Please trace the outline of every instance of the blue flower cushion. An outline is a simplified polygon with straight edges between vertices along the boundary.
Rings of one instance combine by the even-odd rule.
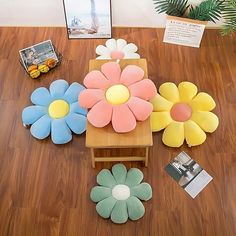
[[[24,108],[22,115],[22,121],[25,126],[31,125],[30,131],[33,136],[38,139],[43,139],[47,137],[51,134],[51,138],[54,144],[63,144],[67,143],[72,140],[72,132],[79,134],[83,133],[86,129],[86,120],[87,110],[80,107],[78,103],[78,97],[81,91],[85,89],[83,86],[76,82],[73,83],[69,86],[68,82],[64,80],[60,79],[55,81],[51,83],[49,90],[44,87],[37,88],[31,95],[31,101],[34,105]]]

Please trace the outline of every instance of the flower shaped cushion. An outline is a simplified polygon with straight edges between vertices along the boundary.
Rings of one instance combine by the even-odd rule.
[[[147,101],[155,96],[157,92],[154,83],[148,79],[143,79],[144,75],[144,71],[140,67],[133,65],[128,65],[122,72],[119,64],[115,62],[109,62],[102,65],[101,71],[95,70],[90,72],[84,79],[84,85],[88,88],[80,93],[79,98],[79,103],[81,107],[87,108],[91,108],[87,116],[88,121],[95,127],[103,127],[107,125],[111,122],[115,131],[121,133],[128,132],[136,128],[136,121],[144,121],[149,117],[153,109],[152,104]]]
[[[76,82],[73,83],[69,86],[65,80],[57,80],[51,83],[49,90],[44,87],[37,88],[31,95],[31,101],[34,105],[24,108],[22,115],[23,125],[31,125],[30,131],[32,135],[36,138],[41,139],[47,138],[51,132],[52,143],[59,144],[63,144],[68,142],[72,139],[72,135],[71,131],[77,134],[83,133],[86,129],[86,117],[87,111],[79,106],[77,101],[79,93],[86,88]]]
[[[132,43],[127,44],[127,42],[123,39],[117,39],[119,40],[112,39],[108,39],[105,44],[106,46],[101,45],[97,46],[96,50],[96,54],[100,55],[95,59],[138,59],[140,58],[139,54],[136,53],[138,49],[136,45]]]
[[[101,170],[97,177],[97,183],[101,186],[96,186],[92,188],[90,195],[92,201],[97,203],[96,208],[97,213],[103,218],[107,218],[111,217],[111,220],[115,223],[119,224],[124,223],[129,219],[134,220],[138,220],[143,216],[145,212],[145,208],[140,200],[146,201],[152,198],[152,189],[150,185],[144,182],[140,183],[143,179],[143,174],[140,170],[136,168],[131,168],[127,173],[126,167],[122,164],[117,164],[112,167],[112,173],[107,169]]]
[[[219,122],[218,117],[211,112],[215,107],[215,103],[212,97],[206,93],[202,92],[198,93],[198,89],[193,83],[187,82],[182,82],[177,86],[173,83],[165,83],[161,85],[159,89],[160,95],[158,94],[151,100],[154,110],[151,116],[151,124],[153,132],[164,129],[162,140],[165,145],[172,147],[180,147],[186,139],[188,146],[194,146],[202,144],[206,140],[206,136],[205,132],[213,132],[217,129]]]

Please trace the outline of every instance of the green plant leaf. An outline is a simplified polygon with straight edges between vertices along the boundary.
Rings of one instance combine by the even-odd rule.
[[[234,31],[236,31],[236,0],[225,0],[223,4],[223,8],[222,15],[225,21],[222,29],[221,32],[222,35],[226,35]]]
[[[158,13],[162,13],[164,12],[169,15],[176,16],[183,16],[189,6],[187,5],[188,1],[189,0],[153,0],[155,5],[156,5],[155,8]]]
[[[224,36],[229,34],[235,31],[236,31],[236,22],[228,22],[224,24],[221,30],[221,34]]]
[[[199,6],[194,7],[192,6],[190,7],[190,11],[188,16],[189,18],[204,21],[211,21],[215,23],[216,20],[220,20],[219,19],[223,10],[223,0],[206,0],[202,2],[201,2]]]

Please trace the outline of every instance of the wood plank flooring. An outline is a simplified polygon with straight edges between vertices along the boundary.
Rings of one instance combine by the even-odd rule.
[[[95,204],[89,200],[90,189],[96,184],[96,175],[103,168],[110,168],[113,163],[97,163],[95,170],[91,166],[91,161],[89,155],[89,150],[85,148],[85,136],[74,136],[71,143],[61,146],[54,145],[49,138],[40,142],[31,136],[29,131],[22,126],[21,117],[22,108],[30,104],[29,96],[34,89],[41,86],[48,87],[51,82],[58,78],[63,78],[70,82],[81,82],[88,71],[89,59],[95,58],[95,47],[99,44],[104,44],[105,40],[68,40],[65,28],[0,28],[0,236],[66,236],[92,236],[96,235],[131,236],[155,236],[183,235],[190,236],[231,236],[236,235],[236,86],[236,35],[221,37],[217,30],[206,30],[200,49],[172,45],[163,43],[163,29],[127,28],[115,28],[112,35],[116,38],[123,38],[138,45],[140,55],[148,60],[149,78],[153,80],[158,87],[164,82],[170,81],[178,83],[185,80],[193,82],[198,85],[199,91],[205,91],[213,96],[217,104],[215,112],[220,117],[220,125],[217,131],[207,137],[207,141],[199,147],[189,148],[185,145],[180,148],[169,148],[163,145],[161,141],[162,132],[153,134],[154,145],[150,152],[149,167],[145,168],[140,162],[126,163],[127,167],[139,167],[144,173],[144,180],[150,183],[153,189],[153,199],[144,203],[146,211],[145,216],[137,222],[130,221],[123,225],[116,225],[99,217],[95,210]],[[214,179],[194,201],[165,173],[164,168],[174,156],[183,150],[189,153]],[[18,50],[50,38],[63,56],[63,61],[60,66],[38,80],[34,80],[27,76],[19,62]]]

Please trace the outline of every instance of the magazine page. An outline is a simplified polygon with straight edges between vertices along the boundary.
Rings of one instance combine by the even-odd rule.
[[[178,156],[173,159],[165,168],[165,169],[170,176],[189,194],[192,198],[195,198],[206,186],[213,178],[197,163],[186,153],[185,152],[181,152]]]

